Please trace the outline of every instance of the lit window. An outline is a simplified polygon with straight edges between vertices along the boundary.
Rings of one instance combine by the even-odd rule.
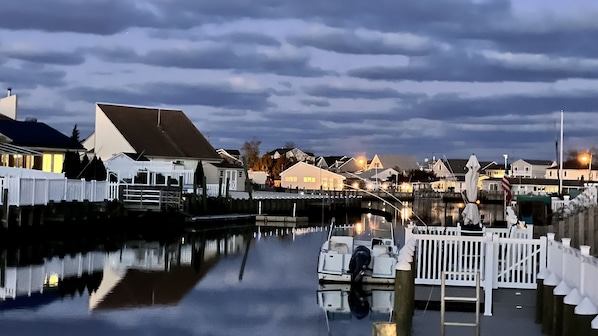
[[[53,162],[53,166],[52,171],[55,173],[60,173],[62,172],[64,156],[63,154],[54,154]]]
[[[295,176],[287,176],[286,178],[285,176],[285,181],[288,182],[297,182],[297,177]]]
[[[43,154],[43,161],[42,166],[43,171],[48,172],[52,172],[52,154]]]
[[[314,177],[304,177],[303,180],[303,182],[314,183],[316,182],[316,178]]]

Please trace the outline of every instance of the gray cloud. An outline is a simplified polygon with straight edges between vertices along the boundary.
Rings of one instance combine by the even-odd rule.
[[[193,84],[171,83],[161,83],[157,82],[135,85],[130,85],[128,89],[83,87],[79,87],[67,89],[64,94],[70,99],[91,102],[105,102],[142,105],[199,105],[235,109],[260,110],[275,107],[274,103],[267,101],[272,93],[266,90],[240,90],[227,85],[199,83]]]
[[[422,94],[405,93],[389,88],[369,88],[365,87],[361,88],[353,87],[343,87],[321,84],[302,88],[306,94],[317,97],[334,98],[363,99],[380,99],[391,98],[406,99],[411,100],[426,96]]]
[[[305,106],[312,107],[312,106],[319,107],[329,107],[330,105],[329,101],[328,100],[320,99],[301,99],[300,102],[302,104]]]
[[[270,55],[263,53],[236,52],[231,46],[214,46],[194,49],[160,49],[150,51],[144,55],[139,55],[131,48],[93,48],[87,50],[106,62],[136,63],[164,67],[187,69],[229,69],[241,72],[270,73],[286,76],[309,77],[328,75],[333,73],[319,68],[312,67],[309,63],[309,58],[301,54],[285,55],[278,55],[274,51]]]
[[[409,64],[400,66],[372,66],[353,69],[346,72],[350,76],[373,80],[380,80],[399,81],[403,80],[424,81],[488,82],[516,81],[523,82],[550,82],[570,78],[577,78],[594,79],[598,78],[598,65],[591,61],[577,58],[558,59],[534,55],[502,54],[488,52],[484,54],[476,52],[454,51],[413,58]]]
[[[243,44],[269,46],[277,47],[281,45],[281,42],[272,36],[260,33],[236,31],[228,33],[215,35],[208,35],[192,31],[176,30],[153,30],[147,35],[151,37],[162,39],[179,39],[193,41],[209,41],[227,44],[225,43]]]
[[[39,30],[51,32],[68,32],[85,33],[101,35],[111,35],[133,27],[162,26],[166,24],[149,9],[142,9],[133,2],[114,0],[77,1],[67,0],[53,0],[51,6],[37,0],[4,1],[0,13],[0,28],[16,30]],[[183,26],[182,19],[178,21],[171,20],[167,25],[178,26]]]
[[[11,87],[17,91],[23,89],[32,89],[41,86],[55,88],[65,86],[66,71],[49,69],[41,64],[23,62],[20,67],[14,67],[7,64],[0,64],[0,82],[7,87]]]
[[[327,29],[327,30],[289,37],[287,41],[296,46],[307,46],[338,53],[351,54],[374,55],[424,55],[437,48],[430,39],[410,34],[391,34],[382,35],[384,34],[369,31],[358,33],[354,31],[337,29],[333,30]]]
[[[79,65],[85,63],[85,57],[79,51],[72,52],[68,52],[45,50],[38,50],[15,49],[11,50],[3,50],[2,53],[8,58],[35,63],[59,65]]]

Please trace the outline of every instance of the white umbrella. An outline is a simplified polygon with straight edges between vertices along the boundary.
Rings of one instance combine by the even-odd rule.
[[[462,213],[464,220],[464,225],[471,225],[480,224],[480,215],[479,210],[476,203],[477,199],[478,191],[478,184],[480,164],[476,156],[472,154],[469,159],[466,165],[468,171],[465,176],[466,194],[466,199],[467,203]]]

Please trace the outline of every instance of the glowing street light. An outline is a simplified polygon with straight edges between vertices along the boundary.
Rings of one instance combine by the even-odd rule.
[[[584,153],[580,155],[579,160],[584,163],[588,163],[588,173],[589,171],[588,179],[589,181],[592,180],[592,169],[591,171],[592,163],[592,153],[590,152],[586,153]]]

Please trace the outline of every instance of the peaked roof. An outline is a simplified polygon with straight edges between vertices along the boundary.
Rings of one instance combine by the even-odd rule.
[[[553,164],[554,162],[555,161],[547,160],[528,159],[521,159],[521,161],[524,161],[532,165],[545,165],[549,166]]]
[[[0,120],[0,133],[5,136],[11,139],[11,144],[16,146],[40,148],[69,149],[74,149],[78,150],[83,149],[83,146],[64,134],[44,123],[29,121],[18,121],[9,119],[7,120]]]
[[[135,161],[150,161],[148,158],[143,155],[139,153],[129,153],[123,152],[122,154],[130,158]]]
[[[469,159],[443,159],[441,160],[453,174],[457,175],[461,174],[465,174],[467,171],[466,165]],[[486,169],[497,163],[490,161],[479,161],[480,165],[482,171]]]
[[[214,148],[181,110],[176,110],[156,108],[136,107],[98,103],[98,107],[102,110],[129,143],[138,153],[142,153],[147,156],[169,157],[174,158],[221,159]]]
[[[390,168],[399,167],[403,171],[415,170],[419,169],[419,165],[418,165],[416,160],[414,156],[394,155],[377,155],[384,168]]]

